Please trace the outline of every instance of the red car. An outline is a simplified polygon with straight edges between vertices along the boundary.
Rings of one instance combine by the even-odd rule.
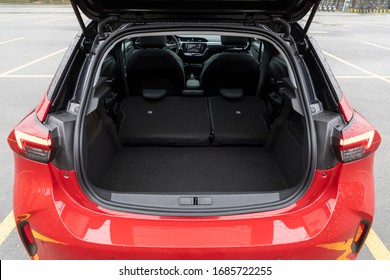
[[[382,140],[376,129],[348,104],[317,44],[307,34],[320,0],[164,1],[99,1],[71,0],[82,30],[70,46],[40,104],[19,123],[7,139],[15,155],[14,214],[20,238],[32,259],[355,259],[370,231],[374,213],[374,154]],[[85,26],[80,11],[92,20]],[[304,27],[297,22],[310,12]]]

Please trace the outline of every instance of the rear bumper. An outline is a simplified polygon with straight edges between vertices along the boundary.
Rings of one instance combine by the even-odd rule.
[[[272,211],[239,215],[212,217],[167,217],[125,213],[104,209],[92,203],[80,189],[75,173],[57,170],[54,166],[37,163],[19,157],[15,158],[15,179],[14,210],[16,222],[29,221],[38,250],[35,259],[355,259],[358,255],[352,252],[353,240],[360,222],[364,219],[370,225],[373,219],[374,205],[373,156],[348,164],[340,164],[331,170],[323,171],[316,171],[312,185],[305,195],[289,207]]]

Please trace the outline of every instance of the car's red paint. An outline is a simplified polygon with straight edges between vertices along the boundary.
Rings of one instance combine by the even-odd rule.
[[[32,258],[47,259],[223,259],[353,259],[358,255],[352,253],[351,245],[361,219],[372,223],[374,211],[373,155],[351,163],[344,164],[340,163],[331,170],[317,171],[308,192],[295,203],[286,208],[273,211],[240,215],[209,217],[167,217],[127,213],[104,209],[92,203],[80,189],[74,172],[59,170],[52,164],[38,163],[15,155],[15,180],[14,213],[16,221],[26,220],[30,223],[38,248],[37,255]]]
[[[219,9],[220,3],[211,3],[215,13],[202,13],[210,10],[210,2],[204,2],[196,11],[179,1],[170,1],[162,10],[145,1],[94,1],[74,0],[72,4],[83,32],[75,38],[58,70],[40,104],[10,134],[8,141],[15,157],[14,200],[14,216],[20,236],[32,259],[355,259],[372,224],[374,212],[374,155],[382,140],[376,129],[351,107],[336,84],[335,78],[320,55],[321,51],[306,34],[320,1],[254,1],[241,1],[239,10],[236,1],[226,1],[223,11]],[[116,73],[128,54],[136,54],[139,34],[179,31],[204,31],[206,26],[223,34],[249,34],[251,38],[261,37],[253,46],[259,61],[265,62],[268,55],[276,51],[283,55],[283,63],[279,64],[289,75],[269,77],[268,88],[257,97],[270,101],[270,91],[279,90],[269,115],[275,121],[268,126],[282,126],[274,118],[283,113],[279,121],[285,125],[287,134],[292,134],[291,141],[303,141],[295,151],[307,159],[299,165],[307,165],[306,173],[302,167],[301,182],[293,182],[288,189],[296,192],[290,195],[279,187],[280,202],[262,204],[275,210],[267,211],[259,207],[250,213],[243,207],[229,215],[216,215],[217,211],[201,216],[186,215],[187,211],[175,212],[179,216],[162,216],[158,202],[139,215],[133,204],[114,203],[108,199],[98,205],[104,199],[90,189],[102,187],[79,183],[86,175],[83,155],[97,151],[107,143],[104,139],[96,144],[99,149],[87,149],[81,144],[93,138],[82,138],[89,133],[87,111],[92,103],[90,94],[100,95],[99,79],[105,77],[113,92],[102,90],[110,99],[93,100],[105,105],[92,110],[107,110],[107,122],[113,122],[119,101],[127,98],[126,87],[118,81],[126,82],[126,72]],[[108,76],[100,76],[105,60],[116,47],[118,40],[123,40],[125,53],[115,55],[109,64],[114,70]],[[195,62],[195,70],[208,62],[208,55],[195,60],[183,52],[182,58],[190,65]],[[296,24],[309,10],[313,11],[304,29]],[[81,18],[80,10],[92,20],[87,29]],[[184,26],[188,16],[189,23],[201,23],[199,30]],[[218,41],[216,51],[222,53],[225,49]],[[282,135],[271,139],[282,140],[284,130],[275,130]],[[288,104],[286,112],[280,112],[283,102]],[[279,153],[283,154],[290,146],[283,145]],[[212,117],[208,132],[213,136]],[[58,127],[56,121],[61,115],[64,119]],[[275,50],[269,51],[264,38]],[[169,18],[170,24],[160,24]],[[296,162],[289,156],[292,166]],[[294,137],[303,133],[306,137]],[[313,119],[319,115],[318,123]],[[286,167],[291,173],[296,171]]]
[[[37,117],[42,123],[46,118],[50,108],[51,102],[48,98],[46,93],[45,93],[40,103],[37,107],[36,112]]]
[[[343,118],[344,116],[345,121],[349,122],[353,118],[354,112],[353,108],[351,106],[348,102],[344,95],[339,103],[339,106],[342,112]]]

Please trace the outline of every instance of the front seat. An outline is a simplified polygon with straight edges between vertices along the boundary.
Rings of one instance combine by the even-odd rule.
[[[185,80],[184,68],[183,63],[179,56],[173,51],[164,48],[166,45],[166,36],[149,36],[147,37],[140,37],[139,42],[139,49],[135,50],[128,60],[127,67],[127,77],[131,95],[143,95],[145,91],[156,92],[157,89],[159,93],[163,92],[169,95],[176,94],[180,94],[184,88]]]
[[[256,90],[258,85],[259,75],[259,62],[250,54],[244,50],[248,43],[248,38],[244,37],[228,36],[221,36],[221,42],[225,47],[225,51],[222,53],[216,54],[209,58],[204,64],[200,77],[202,90],[203,88],[208,96],[214,96],[222,94],[221,91],[241,95],[256,95]]]
[[[208,100],[212,120],[211,124],[212,128],[212,143],[214,146],[227,145],[264,145],[268,132],[267,122],[265,118],[267,110],[266,104],[256,96],[259,78],[259,62],[250,54],[244,50],[248,43],[248,39],[244,37],[221,36],[221,41],[225,48],[225,52],[214,55],[205,62],[204,68],[201,74],[201,85],[204,90],[209,96]]]

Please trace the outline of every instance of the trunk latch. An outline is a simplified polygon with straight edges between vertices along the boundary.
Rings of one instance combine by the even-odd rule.
[[[179,204],[182,205],[212,205],[212,201],[213,202],[211,197],[180,197],[179,200]]]

